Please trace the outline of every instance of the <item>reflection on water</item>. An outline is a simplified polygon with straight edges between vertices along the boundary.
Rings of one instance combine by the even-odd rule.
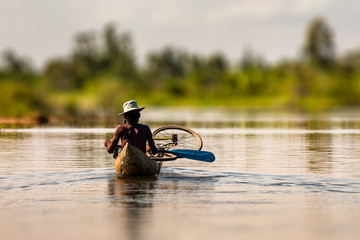
[[[215,161],[212,167],[218,166],[225,170],[231,168],[240,171],[286,174],[320,174],[347,178],[348,177],[360,177],[360,150],[358,147],[360,144],[360,133],[359,129],[343,130],[339,129],[327,130],[271,129],[199,129],[201,135],[206,137],[207,141],[204,147],[207,150],[210,144],[212,150],[220,161]]]
[[[142,202],[141,200],[147,199],[151,199],[154,195],[154,190],[156,183],[157,177],[153,177],[143,178],[139,177],[133,178],[126,178],[115,176],[108,181],[109,188],[108,189],[108,195],[111,196],[111,202],[114,204],[123,204],[128,205],[135,208],[150,207],[153,205],[148,202]]]
[[[111,137],[115,128],[59,128],[55,127],[6,129],[0,129],[0,227],[0,239],[189,239],[355,239],[360,235],[360,119],[358,115],[332,114],[312,117],[300,115],[243,114],[234,112],[229,115],[217,115],[212,112],[200,112],[196,122],[187,122],[197,115],[190,112],[181,117],[180,112],[163,119],[170,122],[174,118],[193,128],[202,136],[205,150],[212,151],[216,156],[216,161],[212,163],[183,159],[165,163],[160,175],[152,178],[122,178],[115,175],[112,155],[107,154],[103,146],[103,139]],[[143,118],[154,129],[160,125],[154,118],[161,116],[162,112]]]
[[[71,129],[52,129],[43,128],[41,129],[4,129],[1,131],[0,142],[1,151],[0,156],[3,160],[0,164],[0,174],[6,174],[43,171],[60,171],[72,168],[84,168],[105,167],[109,166],[105,160],[107,155],[104,151],[103,146],[99,142],[104,138],[105,132],[98,133],[92,130],[85,132],[79,128],[78,131]]]
[[[314,173],[331,174],[333,169],[332,152],[331,146],[333,146],[333,138],[331,134],[325,134],[321,135],[317,134],[308,134],[304,137],[306,137],[308,156],[307,158],[308,160],[308,170]]]
[[[109,198],[112,204],[116,207],[125,209],[125,213],[121,212],[119,217],[127,219],[126,224],[125,222],[128,236],[121,236],[122,238],[127,239],[142,239],[140,233],[142,231],[138,230],[143,228],[144,223],[149,222],[151,217],[150,215],[149,208],[153,207],[152,199],[155,193],[154,190],[156,186],[157,177],[143,178],[123,178],[115,176],[115,177],[109,179],[108,184],[108,192]]]
[[[175,168],[165,168],[161,176],[148,178],[134,177],[123,178],[115,176],[108,179],[108,196],[112,208],[118,219],[126,219],[125,228],[120,234],[127,239],[149,239],[143,231],[152,228],[155,221],[165,228],[168,227],[168,223],[159,216],[159,212],[164,216],[168,217],[169,213],[166,206],[171,206],[176,209],[184,205],[204,203],[208,202],[208,194],[212,194],[214,190],[214,183],[218,182],[218,178],[223,178],[216,173],[213,173]],[[164,229],[157,229],[157,231],[164,231]]]

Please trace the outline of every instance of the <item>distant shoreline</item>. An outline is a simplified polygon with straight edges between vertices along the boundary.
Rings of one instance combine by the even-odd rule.
[[[146,110],[142,119],[143,122],[152,123],[156,122],[169,123],[176,123],[186,115],[186,121],[195,122],[214,122],[218,121],[222,122],[224,118],[236,118],[236,121],[240,121],[249,116],[264,116],[265,120],[269,116],[279,116],[281,119],[295,117],[315,117],[315,119],[321,119],[322,115],[345,116],[351,115],[350,120],[360,118],[360,107],[335,107],[314,111],[316,110],[309,111],[294,109],[263,107],[244,108],[236,107],[205,106],[199,107],[201,106],[168,106],[164,107],[148,106],[146,104]],[[0,127],[8,127],[5,125],[41,126],[48,125],[52,126],[57,125],[76,125],[80,124],[85,125],[94,126],[99,124],[104,125],[113,125],[123,121],[116,113],[110,115],[94,116],[53,116],[49,117],[40,115],[38,116],[28,116],[16,117],[0,116]]]
[[[37,123],[36,119],[32,118],[25,117],[19,118],[4,117],[0,117],[0,124],[35,124]]]
[[[50,122],[48,118],[47,117],[39,116],[37,117],[0,117],[0,124],[7,125],[15,124],[19,124],[28,125],[26,124],[33,125],[41,125],[46,124]]]

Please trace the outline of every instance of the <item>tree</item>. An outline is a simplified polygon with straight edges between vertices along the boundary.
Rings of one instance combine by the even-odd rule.
[[[43,73],[49,84],[49,87],[55,89],[63,91],[66,91],[76,89],[80,87],[78,82],[76,80],[76,76],[75,69],[72,62],[66,59],[58,58],[59,59],[55,59],[48,61],[44,69],[44,73]]]
[[[167,47],[159,52],[154,52],[149,54],[147,58],[147,70],[149,74],[159,77],[184,78],[186,72],[186,65],[188,61],[187,55],[184,51],[171,47]]]
[[[225,56],[220,53],[216,53],[209,57],[209,58],[207,63],[208,67],[211,71],[223,73],[227,71],[228,69],[228,65],[229,65],[227,60]]]
[[[260,70],[265,69],[267,64],[266,64],[264,59],[261,56],[254,52],[254,51],[251,47],[247,47],[245,48],[244,49],[242,59],[240,60],[240,64],[239,66],[241,70],[258,69]]]
[[[137,78],[137,69],[133,45],[132,38],[130,34],[126,32],[118,33],[116,28],[114,24],[109,24],[104,28],[103,35],[103,41],[104,45],[102,49],[101,56],[101,61],[102,67],[114,74],[120,77],[133,80]]]
[[[349,74],[357,72],[359,72],[360,66],[360,48],[356,49],[354,49],[350,51],[343,56],[338,59],[337,64],[341,73]]]
[[[303,55],[306,60],[312,63],[314,63],[322,67],[332,67],[335,60],[335,49],[332,30],[331,29],[323,18],[318,17],[311,21],[308,27],[305,42],[303,49]]]
[[[22,81],[26,81],[30,79],[32,79],[32,75],[36,74],[35,73],[30,60],[26,58],[18,56],[18,55],[15,51],[8,49],[10,50],[6,50],[1,54],[2,59],[0,69],[1,75],[10,76]]]
[[[77,85],[81,86],[83,81],[93,76],[98,71],[99,53],[98,45],[96,41],[96,35],[92,32],[84,32],[76,35],[75,40],[75,44],[72,55],[72,60],[73,64],[76,69],[74,69],[76,73],[77,77],[81,82]]]

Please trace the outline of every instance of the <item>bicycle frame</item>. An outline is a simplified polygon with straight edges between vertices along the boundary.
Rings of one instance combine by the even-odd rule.
[[[177,142],[178,140],[177,134],[174,134],[170,137],[153,137],[154,140],[172,140],[172,142]]]
[[[162,150],[166,150],[170,147],[175,147],[177,144],[177,134],[173,134],[172,137],[153,137],[154,140],[171,140],[171,142],[163,144],[157,144],[156,146],[157,148]],[[113,155],[113,158],[116,158],[121,151],[123,146],[119,145],[115,148]]]

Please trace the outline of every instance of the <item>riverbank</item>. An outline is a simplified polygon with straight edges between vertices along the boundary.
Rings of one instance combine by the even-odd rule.
[[[16,118],[6,117],[0,117],[0,124],[34,124],[36,123],[36,119],[27,117]]]
[[[58,122],[58,119],[54,118],[50,118],[43,116],[31,117],[27,116],[19,117],[12,117],[0,116],[0,126],[5,125],[31,125],[29,126],[36,125],[45,125],[51,122],[53,123]]]
[[[145,106],[145,110],[142,113],[141,122],[152,125],[164,125],[168,124],[189,125],[193,127],[206,127],[223,126],[225,123],[239,126],[248,123],[249,119],[263,122],[267,122],[271,120],[276,120],[284,123],[291,120],[302,121],[306,119],[320,120],[326,118],[334,119],[342,118],[350,122],[360,119],[360,107],[341,107],[318,111],[308,111],[295,109],[263,107],[254,108],[214,106],[162,106],[162,107],[143,104],[140,106]],[[97,127],[101,126],[114,127],[118,124],[122,123],[123,118],[117,114],[120,110],[107,113],[97,114],[87,114],[72,116],[55,116],[47,117],[43,116],[31,117],[27,116],[19,117],[0,117],[0,127],[10,128],[15,127],[51,126],[82,127]]]

